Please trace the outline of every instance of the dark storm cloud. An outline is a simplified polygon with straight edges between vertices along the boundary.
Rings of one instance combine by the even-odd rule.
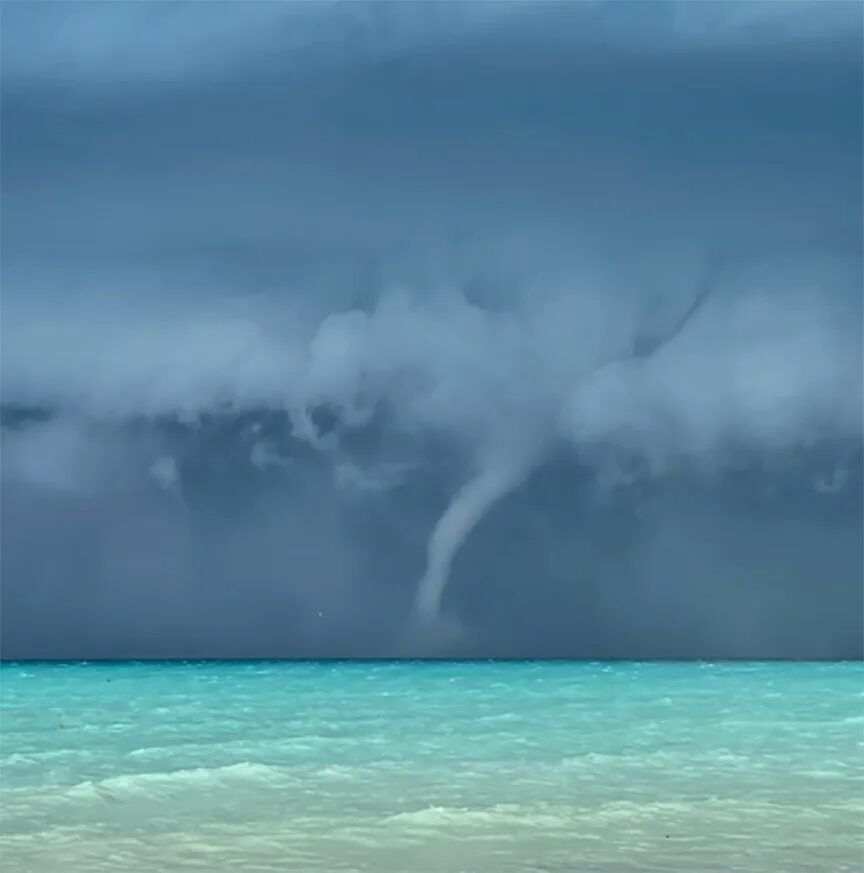
[[[204,24],[187,8],[172,29],[170,19],[138,25],[153,45],[131,50],[128,73],[113,71],[112,54],[88,72],[86,39],[75,61],[37,66],[6,58],[4,102],[8,248],[43,264],[46,256],[86,259],[89,267],[176,260],[214,280],[236,261],[240,279],[259,272],[261,281],[280,282],[301,263],[393,258],[410,246],[412,260],[430,237],[445,245],[460,237],[492,243],[501,233],[531,232],[542,239],[554,224],[564,224],[551,248],[571,247],[576,231],[592,244],[621,245],[622,222],[630,236],[677,232],[691,238],[694,218],[702,232],[753,244],[753,235],[782,244],[857,243],[858,199],[848,180],[858,171],[858,53],[854,32],[839,30],[837,40],[748,40],[718,45],[684,37],[622,42],[621,27],[604,40],[595,6],[570,5],[490,17],[487,28],[433,40],[404,27],[412,16],[398,6],[373,8],[358,20],[391,21],[392,38],[377,37],[386,48],[351,51],[350,28],[335,46],[325,40],[331,24],[319,24],[322,61],[316,64],[315,37],[292,49],[292,34],[303,14],[287,8],[272,36],[254,15],[221,65],[194,38]],[[91,8],[85,36],[95,42],[94,55],[116,29],[98,27],[105,12]],[[175,44],[185,35],[191,56],[181,64]],[[6,45],[16,48],[15,15],[7,25]],[[665,20],[659,6],[653,17],[626,3],[630,15]],[[61,58],[68,33],[48,44]],[[421,21],[431,16],[425,4],[413,4]]]
[[[431,650],[503,654],[658,655],[707,654],[849,655],[861,648],[861,467],[862,11],[853,3],[583,3],[8,4],[3,11],[3,623],[6,654],[383,654],[416,650],[422,643],[401,639],[418,580],[469,628],[454,649],[432,637]],[[705,282],[712,294],[678,337],[645,362],[594,367],[623,356],[645,329],[663,338]]]

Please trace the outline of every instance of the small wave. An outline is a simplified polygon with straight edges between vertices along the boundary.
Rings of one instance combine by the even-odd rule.
[[[654,801],[644,802],[625,800],[606,803],[588,813],[588,817],[592,819],[626,820],[630,821],[660,817],[666,818],[685,815],[694,811],[694,804],[683,801]],[[705,801],[702,805],[716,803],[714,798]]]
[[[117,776],[95,781],[88,780],[66,789],[65,796],[73,798],[97,798],[105,800],[117,800],[135,796],[157,797],[175,793],[184,789],[223,785],[237,782],[270,783],[285,781],[287,774],[283,768],[257,763],[244,762],[215,768],[197,768],[160,772],[147,772]]]
[[[433,805],[419,809],[395,814],[387,817],[382,824],[389,825],[404,825],[426,827],[464,827],[503,826],[528,828],[545,827],[556,828],[566,826],[570,818],[570,810],[561,810],[526,807],[514,804],[499,804],[485,808],[474,808]]]
[[[360,768],[352,766],[335,764],[331,765],[327,765],[316,770],[315,775],[316,777],[334,780],[354,780],[368,774],[368,770],[364,768]]]

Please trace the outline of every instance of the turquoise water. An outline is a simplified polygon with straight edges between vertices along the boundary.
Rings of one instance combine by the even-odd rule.
[[[269,663],[3,664],[0,736],[0,868],[6,873],[129,871],[364,871],[412,873],[495,871],[651,871],[701,873],[712,871],[861,871],[864,860],[864,666],[858,664],[593,664],[557,662]]]

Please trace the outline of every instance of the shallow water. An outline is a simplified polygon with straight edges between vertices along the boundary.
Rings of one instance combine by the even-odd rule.
[[[431,873],[498,871],[652,871],[698,873],[713,871],[859,871],[864,869],[864,664],[595,664],[556,662],[207,663],[3,664],[0,691],[0,866],[5,873],[97,873],[101,871],[357,871]]]

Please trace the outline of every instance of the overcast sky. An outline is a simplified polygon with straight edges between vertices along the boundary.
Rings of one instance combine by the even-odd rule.
[[[855,2],[517,2],[8,2],[2,8],[2,656],[8,657],[138,657],[386,655],[851,657],[862,651],[862,189],[862,4]]]

